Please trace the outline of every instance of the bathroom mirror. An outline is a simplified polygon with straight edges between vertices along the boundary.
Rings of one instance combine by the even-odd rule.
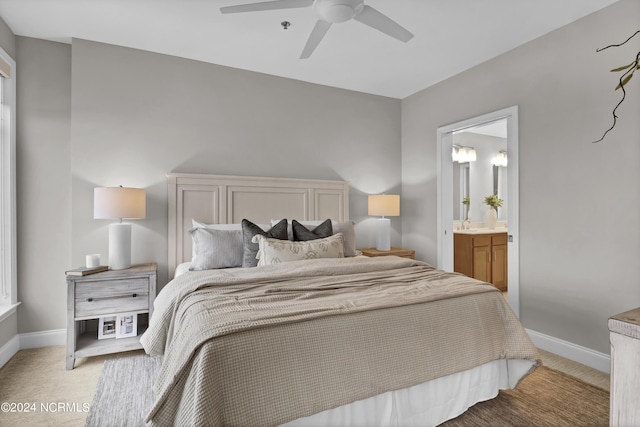
[[[502,207],[497,209],[498,215],[498,220],[507,221],[507,158],[506,119],[493,122],[453,133],[453,146],[467,149],[473,148],[475,152],[475,161],[460,162],[456,161],[453,165],[454,181],[453,209],[455,221],[464,221],[468,217],[471,222],[484,222],[488,207],[484,202],[485,197],[496,193],[503,201]],[[467,196],[469,201],[467,206],[463,202]]]

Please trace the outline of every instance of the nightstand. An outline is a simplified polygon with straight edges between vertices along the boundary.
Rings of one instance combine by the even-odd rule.
[[[359,249],[362,253],[364,255],[369,257],[388,256],[392,255],[406,258],[415,259],[415,252],[414,250],[392,247],[391,247],[389,251],[379,251],[375,248]]]
[[[640,406],[638,399],[640,392],[640,307],[609,318],[608,325],[610,333],[611,355],[610,414],[610,426],[626,426],[637,425],[640,420]]]
[[[67,357],[66,366],[67,370],[73,369],[76,358],[141,349],[140,336],[145,330],[153,310],[153,304],[156,294],[156,277],[157,265],[153,263],[136,265],[124,270],[114,270],[82,276],[66,276],[67,288]],[[95,329],[85,330],[88,322],[116,316],[125,314],[137,316],[137,337],[98,339],[98,333]]]

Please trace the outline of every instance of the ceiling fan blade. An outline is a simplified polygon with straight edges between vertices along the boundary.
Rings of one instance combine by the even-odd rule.
[[[273,0],[275,1],[270,1],[247,4],[232,6],[221,7],[220,10],[222,14],[233,13],[237,13],[258,11],[273,10],[297,8],[309,7],[313,5],[313,0]]]
[[[318,20],[307,41],[300,57],[300,59],[304,59],[309,58],[320,42],[328,31],[332,24],[328,22],[322,20]]]
[[[413,34],[379,11],[367,5],[365,5],[361,13],[352,18],[362,23],[380,31],[403,42],[409,41],[413,36]]]

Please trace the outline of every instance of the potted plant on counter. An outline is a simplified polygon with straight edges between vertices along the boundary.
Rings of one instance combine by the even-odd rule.
[[[503,202],[504,201],[494,194],[489,196],[485,197],[484,203],[489,206],[489,208],[486,214],[486,227],[490,229],[495,229],[496,224],[497,220],[497,212],[496,207],[502,207]]]

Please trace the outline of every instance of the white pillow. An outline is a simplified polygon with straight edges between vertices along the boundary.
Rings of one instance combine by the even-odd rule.
[[[293,241],[268,238],[258,234],[253,237],[252,242],[258,243],[259,249],[256,258],[259,259],[257,266],[261,266],[285,262],[319,258],[344,258],[344,238],[340,232],[329,237],[306,241],[301,241],[295,242]]]
[[[238,267],[242,265],[243,253],[243,245],[242,230],[220,230],[202,227],[194,227],[188,231],[192,238],[194,250],[194,254],[192,260],[190,270],[205,270],[234,267]]]
[[[360,251],[356,250],[356,238],[354,226],[354,221],[344,221],[340,222],[332,220],[333,234],[342,233],[344,238],[344,257],[350,257],[360,255]],[[311,230],[316,226],[320,225],[324,221],[297,221]],[[293,233],[291,223],[289,220],[288,227],[288,236],[289,240],[293,240]],[[271,220],[272,225],[273,225],[281,220]]]
[[[240,223],[236,224],[207,224],[199,222],[193,219],[192,220],[192,227],[206,228],[220,230],[242,230],[241,225]]]

